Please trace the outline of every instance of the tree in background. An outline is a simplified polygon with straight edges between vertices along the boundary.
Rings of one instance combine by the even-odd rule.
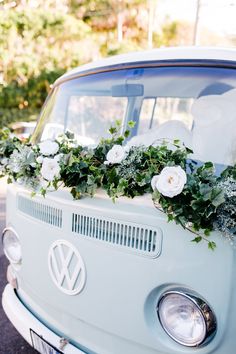
[[[148,14],[147,9],[147,0],[130,0],[129,2],[122,0],[71,0],[69,8],[70,10],[76,17],[81,19],[91,27],[93,33],[96,37],[97,42],[99,45],[101,56],[113,55],[118,53],[122,53],[134,50],[140,50],[145,48],[147,43],[147,35],[146,31]]]
[[[46,96],[50,89],[50,84],[65,71],[73,67],[90,60],[94,57],[94,50],[97,47],[93,45],[92,40],[89,36],[91,32],[89,25],[60,9],[44,8],[35,8],[29,6],[23,1],[18,3],[14,8],[11,7],[2,9],[0,19],[0,75],[1,79],[0,92],[0,125],[2,126],[12,121],[21,119],[34,118],[38,112]]]
[[[167,19],[163,24],[159,24],[158,5],[160,0],[15,0],[0,0],[0,127],[4,126],[13,121],[35,119],[55,79],[67,70],[86,62],[106,56],[154,47],[192,44],[192,29],[190,23],[174,22]]]

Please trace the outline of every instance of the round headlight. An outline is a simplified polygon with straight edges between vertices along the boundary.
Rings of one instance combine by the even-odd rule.
[[[214,315],[209,306],[204,301],[197,297],[192,295],[186,294],[183,292],[175,291],[171,291],[164,294],[160,300],[158,306],[158,313],[161,324],[164,329],[170,337],[180,344],[191,347],[198,346],[206,342],[216,331],[216,320]]]
[[[22,258],[21,247],[19,239],[15,232],[12,228],[7,228],[3,231],[2,240],[4,253],[11,263],[20,263]]]

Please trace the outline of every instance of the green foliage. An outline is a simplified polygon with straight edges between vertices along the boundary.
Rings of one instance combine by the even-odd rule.
[[[163,26],[160,33],[154,33],[153,39],[155,46],[159,47],[162,46],[170,46],[177,45],[176,40],[176,39],[178,36],[178,31],[180,24],[179,22],[176,21],[172,22],[166,22]]]
[[[36,120],[39,113],[39,110],[38,110],[27,108],[20,110],[17,108],[2,108],[0,105],[0,128],[5,126],[9,126],[11,122],[12,123],[18,121],[34,121]]]
[[[125,39],[120,43],[117,42],[116,38],[114,38],[114,40],[107,41],[101,45],[101,53],[104,55],[110,56],[114,55],[127,53],[133,51],[139,51],[143,49],[143,48],[141,44],[134,41],[133,40]]]
[[[0,128],[6,126],[15,121],[31,121],[36,119],[43,104],[50,90],[50,86],[63,72],[62,68],[51,72],[42,71],[38,77],[30,77],[26,85],[21,85],[15,81],[11,82],[9,85],[0,87]]]
[[[29,105],[31,109],[32,108],[40,108],[50,90],[51,85],[57,78],[63,74],[64,70],[59,69],[52,71],[42,70],[39,76],[36,77],[32,76],[28,78],[27,84],[23,85],[16,81],[12,81],[12,82],[5,86],[0,86],[0,107],[9,108],[13,108],[26,109]]]
[[[187,225],[191,225],[191,230],[197,233],[202,230],[204,231],[204,235],[208,236],[213,227],[215,219],[216,219],[217,207],[221,205],[224,201],[224,191],[218,187],[218,180],[214,173],[213,165],[210,163],[206,163],[201,167],[196,169],[192,174],[188,174],[188,179],[186,184],[182,193],[173,198],[169,198],[162,195],[159,196],[158,201],[164,211],[170,218],[175,220],[177,224],[181,224],[184,228]],[[200,242],[204,237],[198,234],[193,241],[196,242]],[[211,243],[211,249],[213,246]]]
[[[148,13],[148,4],[145,0],[119,1],[112,0],[92,1],[85,0],[56,3],[50,0],[37,0],[37,8],[33,8],[28,2],[19,0],[6,5],[7,1],[0,2],[0,127],[17,120],[30,120],[36,117],[54,80],[63,73],[69,69],[99,57],[140,50],[147,48],[147,39],[148,17],[143,19],[142,13]],[[158,34],[158,40],[154,40],[154,46],[169,45],[177,35],[177,24],[169,23],[163,27],[162,33]],[[118,31],[121,35],[122,39],[118,41]]]
[[[57,10],[46,11],[42,9],[33,9],[27,7],[23,9],[9,9],[1,12],[0,23],[0,41],[1,45],[0,53],[3,59],[4,79],[8,82],[15,80],[19,83],[24,83],[27,78],[31,76],[38,76],[42,70],[46,70],[50,71],[56,68],[63,68],[71,67],[71,56],[74,57],[73,48],[73,44],[89,33],[90,29],[83,21],[78,20],[72,16]],[[76,53],[77,57],[80,58],[81,53]],[[68,63],[68,54],[70,57]],[[78,63],[81,59],[77,59]]]
[[[29,120],[37,115],[50,89],[51,84],[63,73],[72,67],[78,65],[86,60],[83,54],[79,49],[78,45],[78,41],[82,40],[90,31],[89,26],[82,21],[77,19],[73,16],[54,9],[50,11],[46,11],[42,9],[34,9],[26,6],[25,8],[21,7],[14,9],[1,10],[0,23],[0,55],[1,59],[0,66],[3,81],[0,85],[0,127],[16,120]]]
[[[235,235],[236,225],[235,215],[236,189],[236,181],[233,176],[225,177],[230,171],[234,171],[235,166],[224,171],[220,177],[215,176],[214,166],[210,161],[199,167],[195,167],[194,163],[188,161],[188,154],[192,152],[177,141],[173,142],[173,148],[169,149],[170,143],[163,143],[162,145],[145,147],[143,146],[126,148],[122,146],[129,132],[129,128],[124,135],[119,135],[121,124],[118,120],[115,125],[110,128],[111,137],[107,139],[102,139],[98,145],[93,149],[75,145],[73,134],[69,133],[52,143],[58,148],[50,155],[45,155],[40,145],[33,146],[27,142],[23,143],[19,139],[10,136],[10,132],[6,129],[0,130],[0,176],[8,175],[9,182],[16,181],[23,183],[33,191],[45,195],[49,186],[56,189],[62,184],[71,189],[71,193],[76,200],[85,195],[93,196],[98,188],[103,188],[113,200],[121,196],[132,198],[148,193],[152,193],[154,204],[166,214],[169,221],[174,221],[194,234],[193,242],[198,243],[204,240],[208,243],[209,249],[214,250],[216,244],[208,239],[212,230],[216,229],[229,234],[231,238]],[[180,191],[168,197],[162,193],[161,189],[152,185],[153,178],[160,178],[162,171],[170,167],[167,171],[180,171],[187,177]],[[44,174],[42,165],[46,160],[50,160],[57,172],[49,179]],[[134,126],[134,121],[127,124],[131,130]]]

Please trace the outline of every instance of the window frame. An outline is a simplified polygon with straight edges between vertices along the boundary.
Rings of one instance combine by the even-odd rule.
[[[37,136],[38,132],[40,131],[39,124],[38,124],[47,109],[47,103],[56,92],[59,86],[64,83],[72,80],[101,73],[105,73],[122,70],[129,69],[154,68],[186,67],[191,68],[198,68],[202,67],[207,68],[216,68],[231,69],[236,70],[236,61],[232,60],[206,59],[184,59],[160,60],[155,60],[144,61],[123,63],[94,68],[69,74],[65,77],[63,76],[56,81],[53,86],[43,105],[40,113],[38,117],[37,122],[36,128],[33,133],[30,142],[35,143],[38,141]],[[132,107],[132,102],[130,103],[130,96],[128,99],[127,110],[124,119],[124,124],[126,124],[129,116],[130,104]],[[137,127],[132,130],[132,137],[137,133]],[[140,114],[140,110],[142,105],[141,104],[137,113]]]

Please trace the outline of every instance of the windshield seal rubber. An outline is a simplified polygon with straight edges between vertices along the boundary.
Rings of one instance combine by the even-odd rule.
[[[157,67],[155,68],[164,67],[200,67],[219,68],[236,69],[236,61],[227,60],[203,59],[178,59],[174,60],[163,60],[147,61],[124,63],[106,66],[90,69],[75,73],[69,74],[65,77],[60,78],[54,83],[53,88],[65,82],[81,77],[102,73],[120,70],[142,68],[150,68]]]

